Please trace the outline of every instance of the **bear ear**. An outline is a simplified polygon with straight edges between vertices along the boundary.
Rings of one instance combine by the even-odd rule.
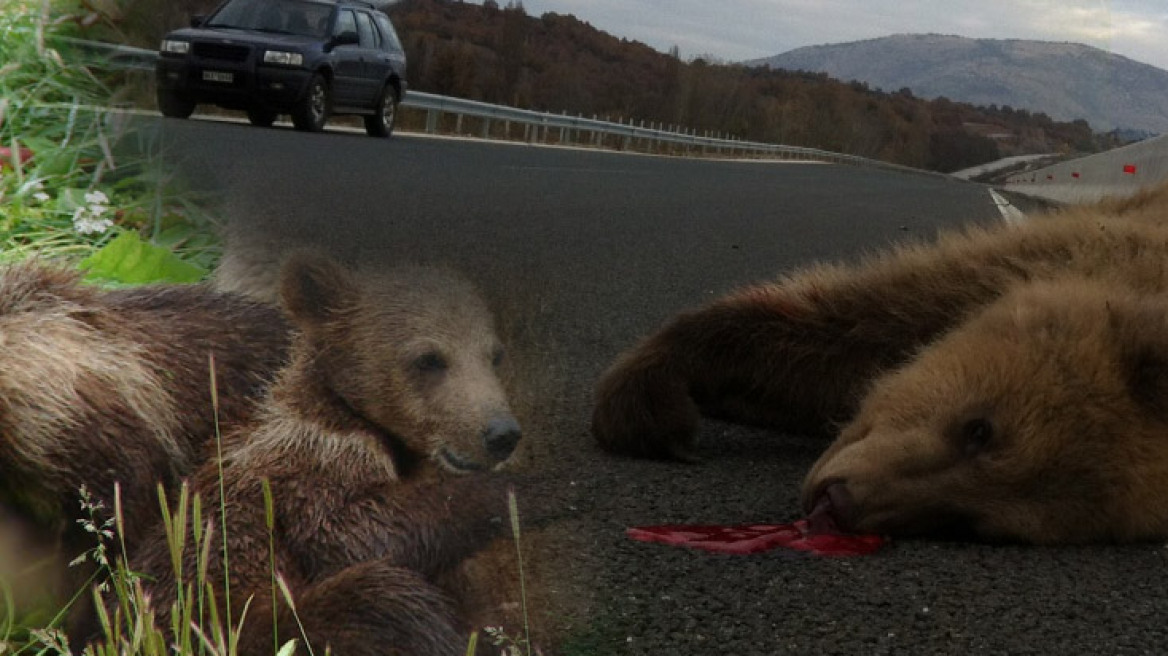
[[[280,287],[281,302],[291,317],[305,328],[322,325],[341,312],[355,305],[357,300],[358,288],[356,281],[350,272],[330,259],[310,252],[300,251],[291,254],[286,260],[281,270]]]

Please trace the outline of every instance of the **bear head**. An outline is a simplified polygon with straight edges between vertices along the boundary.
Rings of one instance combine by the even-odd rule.
[[[877,379],[851,421],[813,467],[804,484],[804,504],[813,517],[822,514],[845,530],[891,534],[941,533],[947,529],[985,539],[1045,543],[1125,541],[1168,537],[1168,302],[1157,296],[1140,294],[1124,286],[1077,279],[1026,284],[1000,298],[921,351],[908,364]]]
[[[447,470],[462,472],[493,468],[511,457],[522,432],[512,413],[498,372],[505,354],[493,326],[493,317],[471,284],[451,271],[426,267],[401,267],[388,272],[347,270],[329,260],[298,252],[287,259],[281,274],[280,297],[314,362],[312,369],[329,395],[334,396],[346,411],[391,437],[399,458],[428,458]]]

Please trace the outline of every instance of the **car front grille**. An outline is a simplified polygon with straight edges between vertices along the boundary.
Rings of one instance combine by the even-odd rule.
[[[214,43],[199,43],[197,42],[193,44],[193,51],[195,55],[201,58],[235,62],[241,62],[246,61],[250,52],[250,48],[246,46]]]

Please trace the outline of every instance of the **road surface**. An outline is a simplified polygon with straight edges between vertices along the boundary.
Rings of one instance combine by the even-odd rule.
[[[180,162],[196,187],[223,193],[229,218],[270,236],[273,242],[310,242],[348,260],[387,265],[408,261],[451,263],[479,282],[503,318],[533,468],[553,474],[559,488],[519,504],[560,503],[564,517],[528,558],[538,600],[533,635],[549,654],[727,655],[772,654],[1158,654],[1168,652],[1168,553],[1162,545],[1039,548],[914,540],[895,542],[873,557],[837,560],[796,557],[780,552],[733,557],[632,542],[623,535],[625,527],[642,524],[776,522],[798,517],[798,482],[825,444],[814,439],[707,422],[700,432],[706,461],[696,466],[608,457],[594,447],[587,429],[593,382],[615,355],[678,311],[697,306],[733,288],[816,260],[853,258],[896,241],[929,238],[942,228],[1002,220],[985,187],[940,178],[832,165],[702,161],[398,136],[388,142],[335,132],[320,135],[202,122],[165,121],[162,128],[171,161]]]

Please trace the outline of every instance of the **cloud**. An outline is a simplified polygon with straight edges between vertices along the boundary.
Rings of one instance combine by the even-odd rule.
[[[774,55],[797,47],[881,37],[897,33],[944,33],[979,38],[1012,38],[1078,42],[1104,49],[1168,69],[1168,11],[1163,0],[981,0],[974,2],[951,0],[598,0],[523,0],[528,13],[535,16],[547,12],[572,14],[611,34],[643,42],[663,52],[676,44],[684,57],[710,54],[724,60],[735,61]]]

